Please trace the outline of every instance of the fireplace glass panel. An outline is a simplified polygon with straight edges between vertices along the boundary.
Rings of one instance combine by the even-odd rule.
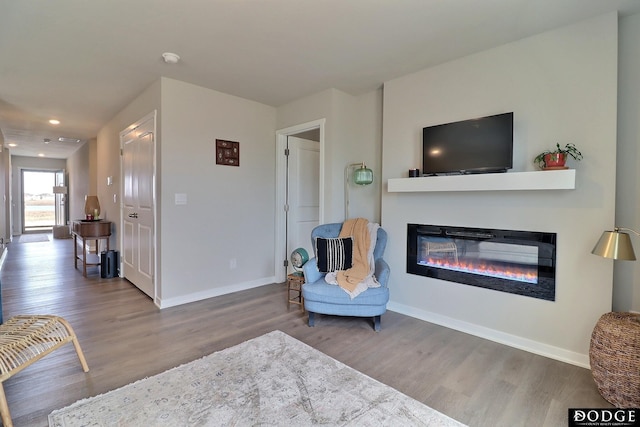
[[[408,224],[408,243],[407,272],[420,275],[527,296],[550,300],[555,300],[555,233],[548,233],[426,225]]]

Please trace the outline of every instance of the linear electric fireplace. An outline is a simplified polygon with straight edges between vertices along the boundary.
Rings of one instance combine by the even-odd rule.
[[[471,228],[467,227],[432,225],[408,224],[407,231],[407,273],[413,274],[505,292],[547,300],[555,301],[556,233]]]

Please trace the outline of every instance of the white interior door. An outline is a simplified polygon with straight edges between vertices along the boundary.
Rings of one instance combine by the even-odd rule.
[[[155,261],[154,210],[155,174],[154,170],[155,158],[155,115],[145,119],[121,134],[123,183],[122,212],[123,224],[122,231],[123,245],[122,268],[122,275],[150,297],[155,300],[154,271]]]
[[[288,182],[287,203],[288,207],[287,224],[287,253],[290,254],[292,250],[301,247],[306,249],[310,257],[314,256],[310,238],[312,229],[319,224],[319,189],[320,151],[318,142],[289,136],[288,141],[289,156],[288,161]],[[290,265],[288,272],[294,271]]]

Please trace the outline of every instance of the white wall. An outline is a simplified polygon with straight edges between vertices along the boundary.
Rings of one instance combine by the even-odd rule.
[[[0,132],[0,163],[0,267],[2,262],[2,257],[6,244],[11,241],[12,234],[11,201],[11,155],[9,150],[4,147],[4,138],[1,131]]]
[[[640,225],[640,161],[640,57],[638,53],[640,48],[640,13],[620,20],[618,111],[618,155],[617,164],[616,225],[633,229],[639,231]],[[613,309],[617,311],[640,311],[640,262],[616,261],[614,265]],[[640,255],[640,239],[632,235],[632,241],[636,249],[636,256]]]
[[[110,243],[110,248],[121,248],[120,229],[121,176],[120,167],[120,132],[129,126],[153,111],[158,110],[158,117],[161,117],[160,102],[160,84],[161,80],[157,80],[148,87],[125,107],[104,127],[97,134],[97,146],[95,150],[96,170],[95,186],[101,207],[101,218],[112,221],[114,225]],[[113,176],[113,185],[107,186],[107,176]],[[156,144],[161,145],[162,138],[160,132],[156,137]],[[94,150],[90,148],[89,158],[91,162],[94,157]],[[158,236],[157,250],[160,251],[161,247],[160,240],[162,236]],[[88,189],[92,191],[91,183]]]
[[[161,307],[170,306],[274,282],[275,149],[276,109],[259,103],[179,81],[162,78],[162,108],[160,156],[161,172],[160,199],[162,250],[158,266],[161,279]],[[240,148],[240,167],[215,165],[215,139],[238,141]],[[187,205],[175,205],[175,194],[187,194]]]
[[[90,193],[90,183],[96,181],[95,170],[91,173],[90,165],[94,163],[90,161],[90,154],[96,150],[96,140],[94,139],[85,144],[74,152],[67,160],[68,187],[69,221],[85,218],[84,206],[85,200],[84,196],[97,193]],[[105,203],[104,199],[101,203]]]
[[[515,113],[514,148],[514,171],[534,170],[531,160],[538,152],[560,143],[574,142],[586,157],[581,163],[571,165],[577,168],[576,190],[568,191],[425,193],[382,193],[382,221],[390,236],[385,256],[391,267],[391,309],[562,360],[586,366],[590,334],[599,316],[611,310],[612,288],[612,262],[589,254],[603,229],[610,227],[614,220],[617,60],[617,15],[610,14],[575,25],[538,35],[387,82],[384,89],[383,145],[383,179],[406,177],[407,169],[421,163],[421,127],[510,111]],[[556,301],[552,302],[406,274],[406,224],[421,223],[553,232],[558,234],[557,257]]]
[[[353,161],[365,161],[367,165],[374,173],[374,182],[368,186],[351,188],[350,195],[350,217],[364,217],[374,222],[380,222],[381,212],[382,172],[382,88],[356,97],[357,112],[356,121],[358,127],[356,141],[353,145],[355,149],[350,156]]]
[[[277,128],[281,129],[321,119],[326,119],[325,130],[325,222],[342,222],[344,218],[344,169],[349,164],[363,161],[374,171],[374,181],[373,185],[357,188],[352,187],[350,193],[350,217],[362,216],[378,223],[380,218],[381,164],[380,152],[381,142],[381,106],[382,92],[378,90],[356,97],[334,89],[330,89],[279,107],[277,111]]]

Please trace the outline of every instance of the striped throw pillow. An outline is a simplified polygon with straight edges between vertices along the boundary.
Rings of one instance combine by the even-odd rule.
[[[317,265],[320,272],[325,273],[348,269],[352,267],[353,247],[353,237],[345,238],[317,238],[316,243]]]

